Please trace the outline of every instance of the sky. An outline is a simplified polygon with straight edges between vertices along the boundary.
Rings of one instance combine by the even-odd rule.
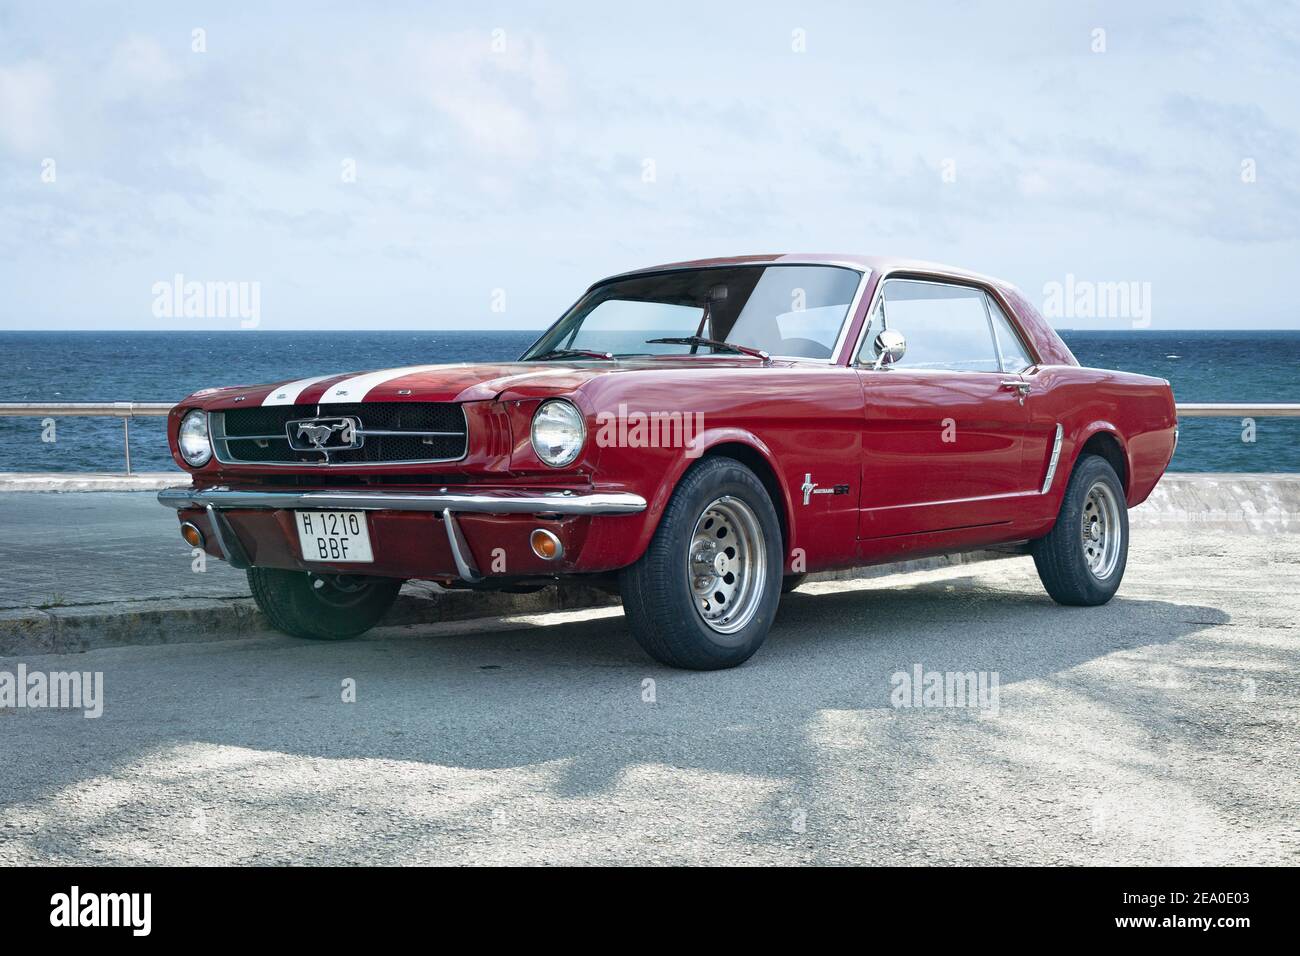
[[[1013,281],[1062,328],[1300,328],[1294,277],[1300,258],[1300,6],[1293,3],[557,3],[75,4],[7,0],[0,8],[0,329],[515,329],[547,326],[598,277],[651,264],[706,256],[798,251],[901,255],[949,263]],[[1130,304],[1090,311],[1076,295],[1121,283]],[[185,315],[186,290],[199,289],[193,314]]]

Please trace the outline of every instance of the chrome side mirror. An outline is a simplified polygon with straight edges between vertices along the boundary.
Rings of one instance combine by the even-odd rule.
[[[876,359],[873,369],[878,370],[886,364],[895,364],[903,359],[906,351],[906,340],[902,333],[892,329],[884,329],[874,338],[873,347]]]

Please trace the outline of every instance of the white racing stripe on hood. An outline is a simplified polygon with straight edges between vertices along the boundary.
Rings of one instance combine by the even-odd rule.
[[[442,364],[413,366],[373,372],[346,379],[329,388],[319,400],[319,404],[360,402],[374,388],[385,383],[410,374],[450,367],[463,367],[466,363]]]
[[[262,406],[289,405],[295,404],[302,392],[312,385],[337,376],[334,375],[325,375],[294,381],[273,389],[263,401]]]

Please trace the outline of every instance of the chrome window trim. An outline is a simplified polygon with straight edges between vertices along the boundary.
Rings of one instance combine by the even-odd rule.
[[[436,458],[342,463],[334,462],[269,462],[229,458],[228,442],[234,440],[272,440],[261,436],[229,436],[225,434],[224,422],[225,410],[207,412],[209,437],[213,450],[213,458],[221,465],[281,468],[323,467],[333,469],[366,468],[384,468],[392,466],[419,465],[457,462],[468,458],[471,439],[467,415],[462,403],[435,403],[440,404],[457,404],[465,424],[465,437],[464,450],[460,456],[449,458]],[[395,433],[404,436],[436,435],[440,433],[411,431]],[[318,404],[316,417],[330,417],[321,415]],[[287,434],[277,437],[288,442]],[[220,427],[219,437],[215,428],[218,423]],[[381,431],[366,434],[386,434]],[[221,417],[214,421],[214,416]]]
[[[1031,368],[1038,363],[1034,356],[1034,351],[1029,348],[1017,324],[987,288],[982,288],[987,302],[985,307],[989,309],[992,322],[992,309],[996,308],[1006,324],[1009,330],[1020,346],[1021,351],[1031,363],[1025,368]],[[995,340],[999,354],[999,360],[1003,367],[1003,371],[1009,374],[1023,375],[1025,370],[1012,371],[1006,368],[1001,351],[1001,344],[995,333]]]
[[[1012,373],[1008,372],[995,325],[988,294],[985,290],[981,289],[980,296],[984,309],[988,330],[994,346],[995,355],[999,371],[1003,374],[1019,374],[1019,372]]]
[[[872,270],[859,267],[860,277],[859,284],[849,308],[839,337],[838,337],[830,359],[826,361],[830,364],[838,364],[843,349],[846,344],[850,329],[857,314],[867,286],[872,274]],[[869,309],[864,315],[864,319],[871,314]],[[849,359],[847,364],[851,364],[851,355]]]
[[[942,273],[918,273],[904,268],[882,274],[873,292],[872,298],[864,319],[870,316],[881,299],[885,285],[890,281],[905,281],[969,289],[976,291],[987,297],[990,293],[986,286],[965,277],[949,277]],[[904,370],[912,373],[928,371],[951,373],[1007,374],[1002,368],[1000,354],[990,317],[988,331],[993,339],[994,355],[999,367],[993,370],[967,369],[930,369],[912,368]],[[869,323],[865,321],[850,356],[849,367],[875,371],[873,362],[860,362],[858,358],[865,343],[864,339],[869,329]],[[887,314],[882,312],[885,318],[882,327],[888,328]],[[880,372],[894,367],[886,364]]]

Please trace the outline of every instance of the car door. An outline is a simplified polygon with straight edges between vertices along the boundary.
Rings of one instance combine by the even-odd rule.
[[[1014,520],[1017,499],[1032,491],[1022,457],[1027,421],[1024,378],[1003,369],[986,292],[982,288],[937,278],[883,279],[856,362],[864,397],[859,538],[876,538],[1002,525]],[[892,329],[906,337],[905,353],[896,363],[878,362],[874,342],[881,329]]]
[[[987,300],[1000,360],[1003,370],[1018,375],[1025,383],[1027,415],[1022,456],[1026,483],[1041,492],[1054,453],[1059,451],[1060,424],[1048,410],[1054,403],[1046,401],[1048,390],[1032,352],[1027,348],[1020,332],[993,295],[988,295]]]

